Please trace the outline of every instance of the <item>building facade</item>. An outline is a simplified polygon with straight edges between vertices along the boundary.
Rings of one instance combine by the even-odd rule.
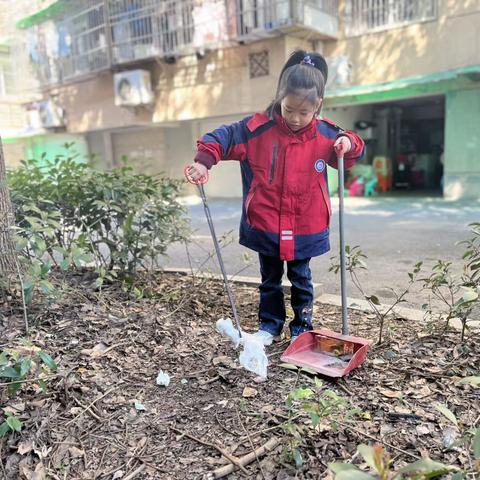
[[[447,198],[480,197],[480,164],[477,160],[480,142],[480,46],[479,42],[480,6],[478,0],[174,0],[58,0],[17,22],[17,30],[33,76],[38,81],[41,98],[26,105],[31,124],[44,133],[35,136],[34,148],[56,152],[61,139],[75,142],[82,154],[90,155],[106,168],[118,165],[125,156],[138,170],[180,177],[184,166],[194,155],[196,139],[205,132],[265,108],[273,97],[279,72],[288,55],[296,48],[319,51],[325,55],[331,68],[323,113],[344,128],[355,128],[365,138],[368,149],[366,168],[376,159],[383,159],[391,177],[388,187],[442,191]],[[236,162],[227,162],[216,170],[208,191],[214,196],[238,196],[242,193]]]

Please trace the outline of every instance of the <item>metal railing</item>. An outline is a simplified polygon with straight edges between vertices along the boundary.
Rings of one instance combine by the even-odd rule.
[[[109,68],[111,62],[107,26],[107,18],[104,0],[77,0],[76,2],[72,2],[63,20],[57,24],[58,42],[58,56],[60,63],[61,79],[66,80],[84,74],[96,72]]]
[[[64,0],[65,6],[61,18],[46,21],[30,28],[26,35],[32,37],[28,44],[30,59],[42,86],[60,83],[82,75],[94,73],[114,66],[149,58],[178,56],[220,47],[229,43],[275,35],[285,26],[293,25],[321,31],[323,25],[312,25],[312,13],[321,13],[337,19],[338,11],[338,0]]]
[[[347,0],[346,5],[346,34],[349,36],[359,35],[370,32],[383,30],[414,23],[436,19],[438,12],[438,0]]]

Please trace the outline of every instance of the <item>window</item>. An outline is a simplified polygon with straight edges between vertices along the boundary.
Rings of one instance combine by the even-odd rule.
[[[350,36],[360,35],[369,32],[383,30],[400,26],[435,19],[437,15],[437,0],[347,0],[346,7],[346,33]]]

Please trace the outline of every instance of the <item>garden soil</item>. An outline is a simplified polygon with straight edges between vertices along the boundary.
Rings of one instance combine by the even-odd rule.
[[[425,456],[460,467],[469,461],[462,448],[451,444],[460,436],[456,428],[434,405],[446,404],[463,426],[480,426],[480,388],[459,383],[462,378],[480,373],[480,340],[478,332],[468,332],[463,344],[457,331],[442,332],[441,327],[399,319],[389,320],[385,344],[373,346],[364,364],[343,380],[322,379],[322,390],[330,389],[347,400],[350,410],[360,409],[351,419],[324,419],[314,429],[306,411],[287,409],[287,394],[302,386],[314,388],[314,377],[281,364],[279,357],[288,344],[288,338],[267,348],[270,363],[268,382],[256,383],[253,375],[239,367],[238,354],[227,340],[215,332],[215,321],[231,314],[222,283],[170,273],[160,273],[137,282],[134,295],[113,284],[97,292],[91,274],[85,272],[68,278],[68,287],[56,301],[30,311],[31,329],[26,342],[20,305],[8,298],[0,306],[0,348],[14,348],[26,355],[40,347],[51,355],[60,368],[47,379],[47,391],[43,392],[34,377],[13,398],[7,396],[5,383],[0,384],[0,399],[4,412],[14,413],[23,423],[23,430],[0,439],[1,457],[0,478],[37,480],[46,479],[208,479],[217,470],[267,443],[271,451],[261,452],[242,471],[237,468],[226,478],[307,479],[332,478],[327,465],[334,461],[347,461],[365,467],[355,450],[360,443],[384,445],[396,467]],[[257,289],[236,284],[233,288],[244,329],[251,332],[257,328]],[[351,333],[375,341],[379,332],[375,317],[369,313],[350,311]],[[314,310],[314,325],[339,330],[342,312],[336,307],[317,304]],[[155,383],[160,370],[170,374],[170,384],[165,387]],[[288,448],[298,445],[297,466]],[[301,442],[296,444],[291,432],[300,432]]]

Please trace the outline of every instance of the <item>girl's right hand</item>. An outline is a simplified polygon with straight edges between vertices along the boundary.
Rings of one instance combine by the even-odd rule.
[[[196,162],[187,167],[185,170],[185,176],[189,181],[193,181],[194,183],[205,177],[207,177],[208,173],[208,170],[206,166],[200,163]]]

